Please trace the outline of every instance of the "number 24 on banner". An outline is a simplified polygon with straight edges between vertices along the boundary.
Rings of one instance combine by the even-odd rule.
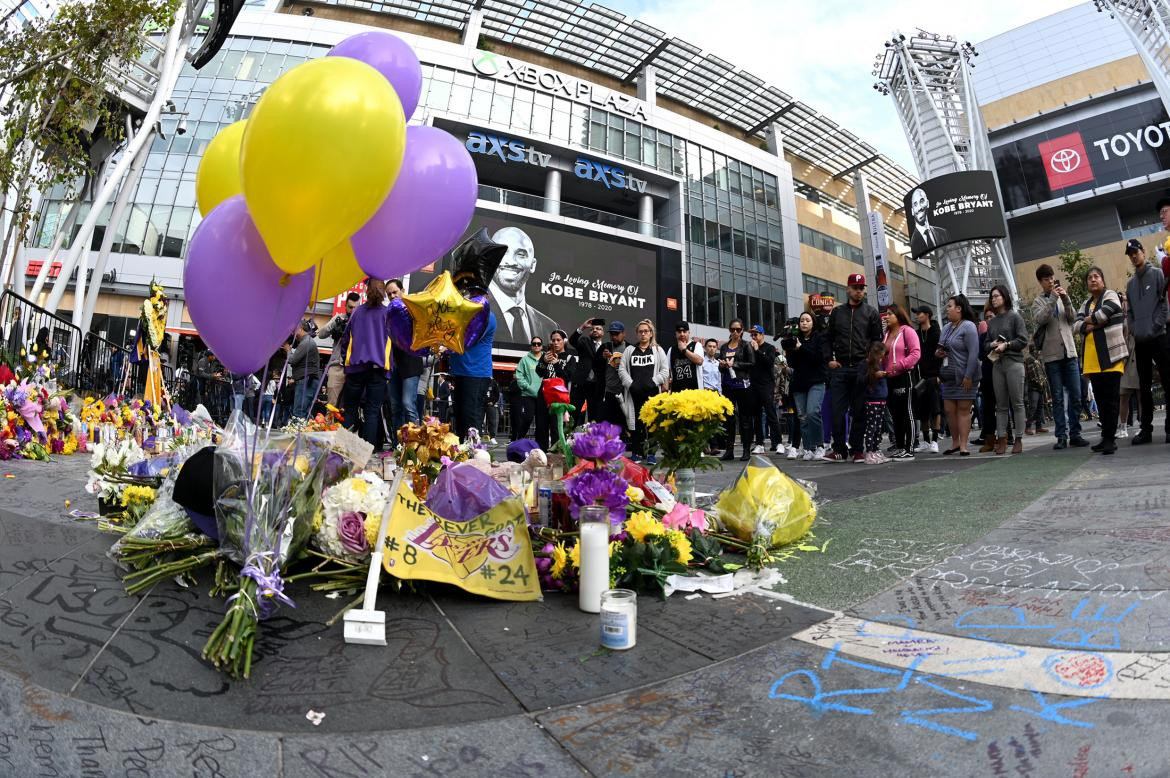
[[[400,579],[421,579],[453,584],[472,593],[503,600],[530,601],[542,599],[534,558],[528,534],[523,504],[519,498],[509,498],[468,522],[449,522],[430,511],[404,483],[399,492],[388,530],[382,565],[388,573]]]

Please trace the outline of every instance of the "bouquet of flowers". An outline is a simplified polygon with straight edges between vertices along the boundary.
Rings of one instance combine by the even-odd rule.
[[[88,493],[98,496],[99,502],[112,503],[120,503],[122,493],[128,484],[140,484],[140,479],[130,475],[129,468],[136,463],[145,460],[145,453],[132,438],[109,443],[102,442],[93,446],[90,462],[90,470],[85,488]]]
[[[324,487],[348,474],[349,462],[329,448],[326,442],[306,433],[290,439],[281,436],[259,441],[258,430],[237,416],[235,428],[217,448],[215,466],[216,516],[223,553],[242,566],[237,593],[231,596],[225,618],[213,632],[203,650],[203,656],[233,676],[248,677],[259,622],[273,614],[279,604],[295,607],[295,603],[284,593],[283,566],[303,549],[311,534]]]
[[[685,390],[680,392],[662,393],[650,398],[642,407],[639,418],[645,425],[651,445],[662,451],[662,465],[669,472],[687,468],[695,469],[718,466],[714,458],[704,457],[704,453],[713,438],[722,431],[725,420],[733,415],[734,407],[730,401],[717,392],[706,390]]]
[[[365,472],[342,481],[328,488],[324,493],[322,519],[316,528],[313,543],[324,553],[346,562],[359,563],[369,558],[385,506],[390,497],[388,484],[373,473]]]
[[[625,447],[620,437],[620,428],[608,422],[595,422],[584,427],[582,431],[573,435],[570,444],[573,455],[578,460],[578,464],[565,479],[565,489],[570,501],[570,515],[577,520],[583,507],[594,505],[604,506],[609,510],[611,524],[619,526],[626,516],[626,507],[630,500],[627,490],[630,484],[612,467],[619,466]]]
[[[400,428],[398,434],[399,443],[398,464],[412,475],[412,489],[421,498],[425,499],[430,487],[444,466],[469,459],[470,453],[468,448],[460,445],[459,437],[452,432],[449,424],[441,423],[434,417],[427,417],[422,424],[407,423]]]

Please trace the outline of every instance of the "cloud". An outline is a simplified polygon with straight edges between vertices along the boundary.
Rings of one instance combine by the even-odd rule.
[[[805,102],[914,172],[912,157],[891,99],[873,90],[873,62],[885,39],[897,31],[908,33],[919,27],[934,33],[977,42],[1076,4],[1073,0],[980,0],[976,3],[952,3],[941,0],[897,0],[883,3],[872,0],[726,0],[716,5],[707,0],[602,0],[602,4],[637,18],[757,76]]]

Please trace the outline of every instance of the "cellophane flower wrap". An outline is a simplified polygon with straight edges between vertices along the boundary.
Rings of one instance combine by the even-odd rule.
[[[203,655],[232,676],[249,676],[251,657],[259,621],[272,615],[279,605],[296,606],[285,592],[281,571],[284,564],[303,548],[311,534],[326,482],[337,479],[337,469],[348,466],[343,457],[331,451],[326,442],[307,432],[293,437],[261,434],[239,413],[216,451],[215,466],[216,519],[220,536],[222,553],[242,566],[237,593],[230,597],[227,614],[204,648]]]
[[[713,438],[722,431],[725,420],[733,415],[734,407],[730,401],[717,392],[702,389],[658,394],[648,400],[641,409],[639,416],[646,428],[651,447],[660,449],[662,467],[670,472],[686,468],[702,468],[716,466],[716,461],[703,455]]]

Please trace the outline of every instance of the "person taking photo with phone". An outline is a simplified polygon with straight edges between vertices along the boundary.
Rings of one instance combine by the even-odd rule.
[[[1064,449],[1070,446],[1081,447],[1089,445],[1082,435],[1080,413],[1082,400],[1078,357],[1071,327],[1076,320],[1076,307],[1049,264],[1042,264],[1035,270],[1042,292],[1031,305],[1036,329],[1033,340],[1044,366],[1051,394],[1054,423],[1055,449]]]

